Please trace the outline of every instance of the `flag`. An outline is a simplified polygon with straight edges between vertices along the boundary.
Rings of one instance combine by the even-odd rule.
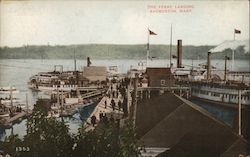
[[[237,34],[241,34],[241,31],[236,29],[234,29],[234,33]]]
[[[175,59],[179,58],[175,55],[172,55],[173,60],[174,59]]]
[[[149,31],[149,35],[158,35],[152,31],[148,29]]]

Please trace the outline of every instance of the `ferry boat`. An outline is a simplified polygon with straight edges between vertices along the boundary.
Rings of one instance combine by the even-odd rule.
[[[78,71],[76,75],[75,72],[71,71],[63,72],[52,71],[54,72],[41,72],[31,77],[28,83],[29,87],[30,88],[34,90],[43,91],[56,90],[58,87],[60,90],[67,91],[75,90],[77,89],[79,83],[80,86],[85,84],[87,80],[81,77],[77,77],[80,76],[81,76]]]
[[[197,99],[201,101],[208,102],[214,104],[218,104],[224,106],[237,108],[239,103],[239,94],[241,99],[240,102],[243,106],[247,105],[250,106],[250,72],[237,72],[237,80],[235,76],[236,72],[228,72],[227,76],[230,78],[225,81],[223,78],[225,76],[219,74],[222,71],[216,69],[212,70],[211,74],[210,79],[207,79],[207,70],[202,68],[198,68],[196,69],[190,69],[192,70],[184,69],[175,69],[173,73],[175,77],[177,85],[184,86],[189,86],[191,89],[191,99]]]
[[[227,61],[229,57],[225,56],[225,60],[224,70],[219,70],[211,65],[211,57],[212,53],[208,52],[207,62],[205,66],[201,65],[198,67],[192,68],[186,71],[185,68],[177,64],[177,68],[174,70],[174,74],[177,84],[191,87],[191,98],[198,99],[202,101],[211,102],[214,104],[217,104],[230,107],[238,108],[238,104],[245,106],[250,106],[250,71],[229,71],[227,68]],[[177,63],[181,63],[181,58],[177,58]]]
[[[236,84],[229,84],[218,82],[204,82],[200,81],[198,82],[189,82],[189,84],[191,88],[191,98],[195,99],[199,99],[199,100],[213,103],[225,106],[237,108],[239,103],[239,98],[241,98],[241,103],[243,106],[246,105],[250,106],[250,87],[242,85],[236,86]]]
[[[69,92],[73,90],[75,91],[78,90],[89,91],[103,88],[106,84],[106,73],[105,68],[103,69],[99,67],[83,67],[85,68],[87,72],[84,72],[87,74],[83,74],[83,72],[77,71],[56,71],[56,67],[54,71],[50,72],[41,72],[31,77],[28,83],[29,87],[33,90],[42,91],[57,91],[55,90],[65,91]],[[99,74],[99,72],[105,74]]]

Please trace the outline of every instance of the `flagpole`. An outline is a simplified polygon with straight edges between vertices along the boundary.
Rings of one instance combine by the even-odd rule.
[[[235,39],[235,29],[234,31],[234,41]]]
[[[146,58],[147,56],[146,61],[146,68],[148,66],[148,62],[149,54],[149,27],[147,33],[148,34],[147,41],[147,55]]]
[[[235,70],[234,69],[234,49],[232,49],[232,60],[231,71]],[[235,28],[234,31],[234,37],[233,41],[235,41]]]
[[[171,69],[172,61],[172,24],[171,24],[170,37],[170,67]]]

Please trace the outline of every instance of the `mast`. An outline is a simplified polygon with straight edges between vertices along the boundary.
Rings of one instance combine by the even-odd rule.
[[[170,69],[172,66],[172,25],[171,23],[170,36]]]
[[[75,52],[75,48],[74,50],[74,70],[76,73],[76,59]]]
[[[224,81],[227,81],[227,62],[228,58],[229,57],[225,56],[225,61],[224,74]]]
[[[208,52],[207,61],[207,81],[209,81],[211,76],[211,52]]]
[[[148,30],[147,35],[148,33],[147,40],[147,50],[146,63],[146,68],[148,66],[148,62],[149,54],[149,36],[150,32],[149,34],[149,27]]]
[[[10,88],[10,98],[11,104],[11,108],[13,108],[13,98],[12,85]]]
[[[239,104],[238,109],[239,109],[238,113],[239,112],[238,114],[239,118],[238,116],[239,119],[239,123],[238,121],[239,124],[238,129],[238,133],[240,137],[242,135],[241,128],[241,90],[239,90],[238,95],[238,106]]]
[[[26,93],[26,114],[28,114],[28,93]]]
[[[233,48],[232,50],[232,58],[231,71],[235,70],[234,69],[234,52],[235,52]]]
[[[138,81],[138,74],[135,74],[134,83],[134,88],[133,99],[134,101],[132,103],[133,106],[132,109],[133,107],[132,116],[133,114],[132,118],[134,126],[135,128],[136,122],[136,118],[137,104],[137,95]]]

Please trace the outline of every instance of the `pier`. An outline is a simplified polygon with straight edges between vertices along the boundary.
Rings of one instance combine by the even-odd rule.
[[[0,122],[0,126],[2,126],[4,128],[9,128],[16,123],[16,122],[21,121],[25,118],[27,117],[28,113],[23,111],[19,112],[21,113],[18,113],[12,117],[10,117],[2,118]]]
[[[115,88],[117,85],[117,83],[113,84],[111,83],[107,92],[106,93],[106,94],[100,101],[92,113],[89,117],[84,124],[84,131],[89,131],[95,129],[96,126],[101,121],[100,116],[100,115],[104,114],[105,115],[109,118],[112,117],[115,119],[120,119],[120,121],[123,117],[124,113],[122,110],[122,108],[123,107],[119,108],[118,103],[119,101],[123,102],[124,100],[122,97],[121,93],[119,93],[117,88]],[[91,117],[94,117],[92,116],[96,117],[96,125],[94,125],[91,122]],[[113,110],[111,103],[112,99],[113,99],[116,105],[115,106]],[[118,92],[118,95],[114,97],[113,98],[112,93],[113,91]],[[107,96],[110,94],[111,92],[111,96]],[[106,100],[106,104],[105,106],[105,102]],[[128,103],[129,105],[129,100]],[[111,89],[112,88],[114,89]]]
[[[158,92],[159,94],[163,94],[164,92],[168,92],[177,93],[181,96],[185,96],[188,99],[191,95],[191,89],[190,87],[174,86],[170,86],[166,87],[138,87],[137,90],[138,93],[136,94],[142,99],[144,94],[145,96],[146,94],[146,98],[150,98],[151,93],[154,92]]]

